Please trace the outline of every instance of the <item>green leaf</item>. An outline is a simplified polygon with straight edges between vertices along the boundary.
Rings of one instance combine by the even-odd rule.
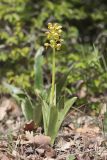
[[[51,137],[51,143],[53,144],[58,132],[57,132],[56,128],[58,127],[56,127],[58,119],[58,110],[54,105],[52,108],[51,106],[50,112],[49,123],[48,127],[48,131],[47,135]]]
[[[104,119],[103,124],[104,128],[104,132],[107,132],[107,110],[104,115]]]
[[[43,119],[44,127],[45,135],[47,135],[48,131],[49,120],[50,112],[50,107],[45,101],[41,99],[42,101],[42,109]]]
[[[60,98],[61,92],[66,83],[67,78],[70,73],[72,69],[72,65],[70,69],[70,70],[60,78],[60,79],[56,84],[56,93],[57,101],[58,101],[59,96]]]
[[[35,56],[34,73],[35,71],[35,87],[36,91],[40,91],[38,92],[42,91],[43,87],[43,77],[42,72],[43,58],[42,53],[44,49],[43,48],[42,46],[37,52]]]
[[[22,100],[21,105],[22,111],[26,119],[26,120],[30,121],[28,120],[33,120],[33,108],[30,102],[27,98],[26,98]]]
[[[41,124],[42,120],[42,109],[41,102],[39,98],[36,99],[36,101],[32,100],[30,96],[29,97],[28,93],[26,93],[26,98],[29,104],[29,108],[30,106],[29,111],[30,113],[31,111],[31,116],[33,116],[29,119],[31,119],[39,126]],[[26,105],[25,107],[27,107]],[[26,111],[26,108],[25,109]],[[29,115],[28,116],[29,118]]]
[[[59,111],[64,108],[65,98],[65,96],[63,96],[58,100],[57,105]]]
[[[75,156],[73,155],[69,155],[67,159],[68,160],[75,160]]]
[[[65,102],[65,107],[64,105],[63,113],[66,115],[69,110],[74,103],[77,99],[77,97],[74,97],[70,99]]]
[[[21,89],[9,84],[5,82],[3,82],[4,87],[8,89],[12,97],[14,97],[19,104],[20,102],[20,101],[26,98],[26,95]]]
[[[76,101],[77,97],[73,97],[72,99],[66,101],[64,108],[65,109],[63,109],[58,112],[58,116],[57,129],[56,130],[58,131],[66,115],[71,107],[75,101]]]
[[[30,101],[26,96],[26,95],[23,91],[16,87],[14,87],[14,86],[9,84],[5,82],[3,82],[4,86],[9,90],[11,94],[17,101],[21,103],[21,106],[23,114],[24,115],[26,120],[32,120],[33,118],[33,110],[32,105]]]
[[[47,116],[49,117],[48,122],[46,127],[48,132],[47,132],[46,136],[47,135],[51,137],[51,143],[53,144],[56,137],[58,133],[60,127],[66,115],[70,108],[76,100],[77,98],[78,97],[73,97],[73,98],[67,101],[66,100],[65,107],[62,109],[58,110],[58,106],[57,108],[56,106],[50,107],[50,111],[48,108],[48,114]],[[44,113],[44,110],[43,111]]]
[[[33,117],[34,123],[35,121],[37,125],[40,125],[42,121],[42,106],[40,102],[37,102],[37,105],[36,103],[36,101],[33,107]]]

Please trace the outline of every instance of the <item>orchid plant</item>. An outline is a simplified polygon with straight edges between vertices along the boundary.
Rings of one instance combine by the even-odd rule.
[[[43,73],[42,75],[43,59],[42,53],[43,51],[43,47],[39,49],[35,56],[35,62],[34,66],[35,76],[35,85],[34,90],[36,94],[36,101],[32,100],[30,96],[23,91],[17,88],[5,83],[5,86],[11,91],[12,95],[13,96],[21,103],[22,111],[24,115],[27,120],[34,120],[36,124],[40,125],[43,118],[44,134],[51,137],[51,144],[54,144],[55,138],[56,138],[61,125],[65,117],[69,110],[77,99],[78,98],[74,97],[70,99],[64,98],[62,94],[62,90],[64,86],[68,75],[69,75],[70,71],[65,75],[56,83],[55,76],[56,78],[56,51],[60,50],[63,40],[61,37],[62,33],[62,26],[56,23],[48,23],[48,28],[46,34],[47,40],[48,41],[44,44],[46,48],[51,47],[53,52],[52,55],[52,82],[51,86],[48,91],[45,88],[43,84]]]

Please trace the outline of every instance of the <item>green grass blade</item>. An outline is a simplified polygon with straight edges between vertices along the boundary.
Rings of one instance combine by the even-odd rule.
[[[33,119],[34,121],[38,126],[41,125],[42,119],[42,107],[40,102],[37,102],[37,105],[36,103],[36,101],[33,108]]]
[[[104,118],[103,123],[104,132],[107,132],[107,110],[104,114]]]
[[[65,95],[61,96],[63,97],[60,97],[57,103],[57,106],[59,111],[63,109],[64,107],[65,99]]]
[[[66,115],[71,107],[75,101],[76,101],[77,97],[73,97],[72,99],[66,101],[65,104],[64,109],[60,110],[58,113],[58,118],[57,129],[56,130],[58,131]]]
[[[48,105],[43,99],[42,102],[42,110],[43,118],[44,130],[46,136],[48,132],[49,119],[50,113],[50,106],[48,106]]]
[[[50,112],[49,123],[48,130],[48,134],[47,135],[51,137],[51,143],[53,144],[56,137],[58,133],[56,129],[56,127],[58,119],[58,111],[57,107],[51,107]]]
[[[41,47],[37,52],[35,56],[34,70],[35,74],[35,87],[36,91],[40,91],[39,92],[43,89],[43,77],[42,72],[43,58],[42,54],[43,52],[43,47]]]
[[[25,99],[23,99],[21,103],[21,105],[22,111],[25,117],[25,119],[29,121],[29,120],[33,120],[33,109],[31,104],[27,98]]]

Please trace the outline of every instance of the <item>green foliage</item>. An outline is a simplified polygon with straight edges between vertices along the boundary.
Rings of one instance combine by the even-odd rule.
[[[23,104],[22,108],[23,112],[27,119],[31,119],[31,117],[39,124],[41,120],[42,107],[41,102],[41,97],[45,99],[45,105],[46,113],[47,115],[49,103],[48,96],[49,98],[50,88],[49,93],[42,89],[43,85],[43,77],[45,80],[46,88],[50,83],[50,70],[52,67],[51,62],[51,58],[49,54],[49,50],[44,51],[45,59],[45,66],[42,75],[42,70],[40,69],[42,66],[43,57],[36,57],[35,53],[41,45],[45,42],[44,31],[45,31],[44,26],[48,24],[46,23],[52,21],[58,22],[62,25],[65,31],[63,35],[65,41],[63,47],[63,52],[58,52],[56,61],[57,65],[57,79],[61,79],[60,77],[60,73],[66,75],[68,74],[68,68],[73,64],[72,73],[71,75],[69,71],[66,91],[71,95],[77,93],[81,88],[81,86],[78,86],[79,81],[83,81],[84,85],[87,89],[87,95],[88,96],[77,102],[80,103],[88,102],[89,96],[94,96],[105,93],[107,89],[107,58],[106,54],[107,50],[107,28],[106,30],[107,22],[107,6],[105,0],[98,1],[98,0],[93,1],[85,0],[87,1],[73,0],[66,1],[62,0],[56,1],[45,0],[41,1],[27,0],[1,0],[0,3],[0,68],[0,93],[7,92],[7,91],[1,82],[5,80],[8,83],[23,89],[23,92],[19,93],[15,92],[14,94],[15,98]],[[63,109],[64,104],[66,100],[64,96],[58,97],[59,93],[61,93],[62,89],[59,84],[63,84],[65,80],[56,84],[56,95],[58,103],[56,108]],[[28,96],[25,91],[28,93],[35,95],[39,95],[41,93],[42,95],[36,99],[35,103],[32,98]],[[46,115],[42,115],[46,122],[46,124],[44,124],[44,128],[48,128],[49,120]],[[54,109],[52,105],[52,110],[54,114],[58,117],[58,110]],[[91,107],[96,109],[98,105],[92,103]],[[34,65],[34,70],[32,70],[34,62],[35,61],[36,68]],[[39,107],[39,112],[37,116],[36,115]],[[31,109],[28,116],[28,109]],[[38,58],[38,61],[34,60]],[[45,69],[45,75],[43,74]],[[13,91],[13,88],[9,89]],[[41,74],[38,76],[39,72]],[[48,133],[48,130],[45,132]],[[93,47],[93,43],[95,47]]]
[[[41,98],[42,104],[42,108],[43,118],[44,128],[45,134],[51,137],[51,143],[53,144],[56,137],[58,133],[60,127],[65,117],[69,110],[72,106],[74,102],[75,102],[77,98],[76,97],[69,99],[71,100],[66,100],[63,105],[64,106],[59,106],[61,105],[60,100],[61,96],[59,96],[59,98],[56,102],[56,106],[51,105],[51,104],[46,102],[47,99],[43,98]]]
[[[64,108],[59,110],[58,106],[51,107],[49,120],[48,131],[47,136],[48,134],[51,138],[51,140],[52,144],[53,144],[56,137],[58,133],[58,131],[65,117],[69,110],[72,106],[74,102],[75,102],[77,98],[75,97],[65,102],[64,106],[63,106]]]
[[[31,98],[25,91],[20,90],[20,89],[15,87],[12,85],[10,85],[5,82],[3,83],[5,87],[9,90],[12,96],[17,100],[20,105],[21,103],[21,108],[24,116],[27,121],[32,120],[38,125],[42,124],[41,123],[42,117],[42,107],[39,99],[35,99],[37,100],[35,101],[32,99]],[[35,70],[35,83],[34,90],[38,93],[42,92],[42,88],[41,88],[43,84],[42,70],[43,60],[42,54],[43,50],[42,46],[37,52],[36,56],[35,57],[34,72]],[[39,78],[40,76],[40,80]]]
[[[4,82],[5,87],[7,87],[10,91],[12,96],[20,103],[21,103],[21,106],[24,117],[25,115],[26,120],[34,120],[35,123],[39,125],[40,125],[42,118],[43,115],[43,119],[44,129],[45,135],[47,135],[51,137],[51,143],[53,144],[58,133],[60,127],[66,115],[73,104],[76,100],[77,98],[75,97],[68,100],[63,101],[63,97],[61,93],[62,90],[65,84],[67,78],[70,72],[70,71],[64,76],[61,79],[57,84],[57,86],[55,90],[53,95],[56,95],[56,93],[58,98],[51,97],[56,100],[55,101],[55,103],[53,100],[53,104],[50,100],[51,92],[50,90],[49,92],[43,88],[43,79],[42,72],[43,58],[42,56],[43,48],[40,48],[36,54],[35,59],[34,69],[35,73],[35,85],[34,89],[36,93],[36,97],[35,103],[28,94],[15,87]],[[60,84],[62,85],[58,85],[58,84]]]
[[[75,156],[73,155],[69,155],[67,159],[68,160],[75,160]]]
[[[107,132],[107,108],[106,111],[104,114],[103,127],[104,132]]]
[[[46,98],[41,96],[41,94],[40,93],[40,98],[42,102],[42,108],[43,120],[45,135],[47,135],[51,137],[51,143],[53,144],[58,133],[60,127],[66,115],[70,108],[73,104],[76,101],[77,97],[75,97],[69,100],[64,101],[62,98],[63,97],[61,93],[62,90],[65,84],[67,78],[70,72],[68,72],[58,83],[57,81],[57,86],[55,81],[56,75],[56,62],[55,64],[56,56],[56,49],[57,51],[56,45],[49,46],[53,49],[52,62],[52,82],[50,91],[48,97],[48,104],[47,101],[47,95]],[[48,27],[50,30],[50,26],[55,26],[50,23],[49,23]],[[52,38],[53,40],[54,34],[51,38],[50,36],[50,41],[51,43]],[[56,30],[53,32],[56,33]],[[56,41],[55,42],[56,44]]]
[[[39,91],[43,92],[42,91],[43,87],[43,73],[42,72],[43,58],[42,56],[43,48],[41,47],[36,54],[35,57],[34,71],[35,75],[35,81],[34,85],[35,83],[36,92]]]

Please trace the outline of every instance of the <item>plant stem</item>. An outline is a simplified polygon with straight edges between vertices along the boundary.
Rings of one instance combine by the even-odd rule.
[[[52,84],[51,91],[50,100],[50,104],[54,104],[53,103],[55,96],[54,98],[55,88],[55,48],[53,48],[53,52],[52,63]]]

